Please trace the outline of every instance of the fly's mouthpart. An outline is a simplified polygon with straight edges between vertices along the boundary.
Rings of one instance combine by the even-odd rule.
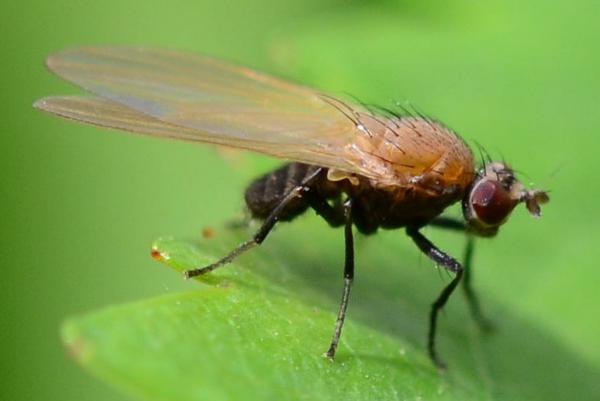
[[[521,196],[521,201],[525,202],[527,208],[530,213],[535,217],[541,217],[541,209],[540,205],[548,203],[550,199],[548,194],[546,191],[539,189],[533,189],[531,190],[526,190],[522,191]]]

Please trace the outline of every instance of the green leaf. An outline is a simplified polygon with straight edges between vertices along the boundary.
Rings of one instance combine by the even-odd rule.
[[[597,395],[596,372],[572,352],[534,323],[526,321],[484,298],[487,311],[492,313],[501,330],[490,336],[482,335],[468,317],[459,296],[453,298],[440,326],[439,347],[449,366],[448,373],[439,373],[427,358],[424,345],[428,305],[443,284],[429,263],[420,259],[407,242],[386,233],[375,239],[357,238],[357,277],[337,358],[332,362],[322,357],[331,336],[341,288],[342,241],[340,231],[327,229],[314,218],[304,218],[296,224],[281,226],[261,249],[251,250],[233,263],[201,279],[190,281],[190,291],[103,310],[67,321],[63,329],[64,340],[77,360],[104,380],[145,400],[365,400],[369,399],[444,400],[522,399],[533,400],[564,399],[591,399]],[[213,261],[249,235],[249,230],[232,231],[223,229],[200,241],[158,240],[153,246],[165,263],[178,271]],[[400,263],[398,254],[408,255]]]

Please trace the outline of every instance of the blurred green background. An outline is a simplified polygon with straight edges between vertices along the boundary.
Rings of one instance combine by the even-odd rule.
[[[214,148],[129,135],[70,123],[33,110],[32,101],[45,95],[80,93],[45,70],[42,60],[53,51],[82,44],[140,44],[189,50],[216,55],[337,93],[348,93],[386,105],[407,99],[460,132],[466,138],[481,143],[495,156],[501,155],[538,184],[550,188],[552,199],[538,222],[519,209],[497,239],[482,242],[478,248],[477,284],[487,298],[514,311],[515,315],[534,323],[591,370],[600,369],[600,270],[597,266],[600,181],[598,172],[600,78],[600,1],[497,1],[493,2],[445,1],[196,1],[143,2],[125,1],[79,2],[57,0],[3,3],[0,30],[2,62],[0,96],[3,108],[0,123],[2,213],[0,303],[2,310],[0,377],[2,399],[53,400],[108,400],[127,399],[85,373],[69,357],[59,341],[58,326],[68,316],[98,308],[194,287],[149,258],[150,243],[158,236],[198,237],[203,227],[217,226],[241,213],[243,188],[252,176],[277,162],[260,156],[219,154]],[[412,249],[405,237],[398,232],[399,250]],[[449,239],[446,248],[459,249],[460,242]]]

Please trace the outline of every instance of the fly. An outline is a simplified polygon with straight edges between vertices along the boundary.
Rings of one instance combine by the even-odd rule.
[[[50,55],[46,64],[54,73],[92,93],[91,97],[55,96],[38,100],[34,107],[80,122],[149,135],[222,145],[249,150],[288,160],[288,164],[252,182],[245,192],[245,200],[252,216],[264,222],[254,236],[214,263],[184,272],[186,278],[206,274],[230,262],[243,252],[262,243],[278,221],[291,221],[309,208],[315,210],[331,227],[343,227],[345,242],[344,285],[333,336],[325,355],[334,359],[343,326],[354,277],[353,227],[363,234],[373,234],[379,229],[403,228],[419,249],[437,264],[455,275],[432,304],[429,317],[428,354],[438,367],[444,367],[435,347],[438,314],[462,279],[472,315],[482,328],[487,325],[470,282],[470,266],[474,236],[492,237],[517,205],[522,202],[533,216],[540,216],[540,205],[549,201],[546,191],[526,188],[506,163],[483,160],[483,167],[477,167],[471,150],[459,135],[441,123],[419,113],[396,113],[363,105],[350,104],[312,89],[248,69],[204,56],[150,48],[82,47]],[[420,232],[425,225],[465,232],[468,238],[464,264],[437,247]],[[462,202],[464,221],[441,217],[444,209],[457,202]]]

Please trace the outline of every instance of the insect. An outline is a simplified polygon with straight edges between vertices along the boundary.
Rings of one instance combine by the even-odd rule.
[[[203,56],[150,48],[82,47],[51,55],[46,64],[54,73],[92,93],[91,97],[69,96],[46,97],[37,101],[34,107],[77,121],[149,135],[222,145],[250,150],[288,160],[288,164],[252,182],[245,192],[245,201],[253,217],[262,220],[262,225],[254,236],[213,264],[184,272],[187,278],[208,273],[230,262],[238,255],[263,242],[278,221],[291,221],[311,207],[333,227],[344,227],[345,253],[342,296],[332,339],[325,356],[334,359],[343,326],[354,276],[353,226],[362,234],[373,234],[379,229],[403,228],[419,249],[436,263],[455,275],[432,304],[429,318],[428,353],[438,367],[444,367],[435,347],[438,314],[462,279],[472,315],[483,328],[486,324],[470,282],[470,265],[474,236],[493,237],[518,203],[524,203],[531,215],[540,216],[540,205],[549,201],[548,193],[539,189],[527,189],[507,164],[484,159],[481,168],[477,167],[471,150],[461,137],[438,121],[418,113],[400,112],[351,104],[318,91],[245,68]],[[468,238],[464,265],[429,241],[420,230],[429,225],[465,232]],[[464,221],[440,216],[445,208],[457,202],[462,202]]]

